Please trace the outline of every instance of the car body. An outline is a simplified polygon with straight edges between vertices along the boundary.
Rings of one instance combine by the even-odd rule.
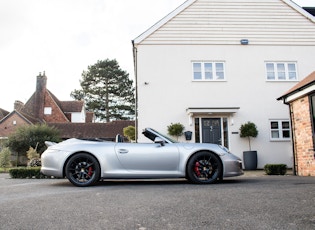
[[[41,172],[48,176],[63,177],[67,177],[71,183],[77,186],[89,186],[101,179],[132,179],[177,178],[186,178],[193,183],[206,184],[213,183],[225,177],[239,176],[243,174],[241,159],[232,154],[224,147],[216,144],[194,143],[178,143],[150,128],[146,128],[142,133],[153,142],[149,143],[133,143],[121,142],[122,138],[118,135],[115,142],[96,140],[69,139],[59,143],[46,142],[47,150],[42,154],[41,159],[42,165]]]

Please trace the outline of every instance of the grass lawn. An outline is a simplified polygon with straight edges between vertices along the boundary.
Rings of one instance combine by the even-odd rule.
[[[0,173],[8,173],[10,169],[11,168],[1,168],[0,166]]]

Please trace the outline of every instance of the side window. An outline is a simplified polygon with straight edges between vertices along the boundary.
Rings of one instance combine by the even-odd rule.
[[[273,140],[290,140],[291,136],[290,124],[288,120],[271,120],[270,123],[270,139]]]
[[[226,80],[225,73],[225,67],[224,62],[212,62],[208,61],[210,62],[192,62],[193,72],[193,80],[196,81],[224,81]]]

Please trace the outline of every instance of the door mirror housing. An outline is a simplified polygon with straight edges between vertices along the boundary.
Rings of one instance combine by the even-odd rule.
[[[154,139],[154,143],[158,143],[162,146],[166,145],[165,144],[165,142],[162,138],[158,137],[157,137]]]

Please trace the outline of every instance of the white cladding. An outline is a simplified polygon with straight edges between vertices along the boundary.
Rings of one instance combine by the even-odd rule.
[[[146,127],[151,127],[161,131],[167,135],[167,125],[179,122],[184,125],[185,129],[193,132],[193,143],[195,127],[194,119],[198,117],[202,118],[215,117],[226,118],[228,123],[228,141],[230,150],[241,158],[243,150],[248,150],[248,143],[246,139],[240,138],[238,133],[241,124],[251,120],[257,125],[259,132],[258,137],[252,140],[252,149],[258,150],[258,167],[262,168],[266,163],[283,163],[292,168],[292,146],[291,141],[270,141],[270,120],[290,120],[289,108],[280,101],[275,100],[298,82],[315,70],[314,62],[315,58],[315,26],[314,19],[290,1],[272,0],[259,0],[255,1],[243,0],[197,0],[188,1],[154,26],[134,40],[137,84],[138,116],[138,134],[140,142],[145,140],[141,137],[141,130]],[[192,65],[193,61],[205,61],[224,62],[226,79],[222,81],[193,81]],[[267,81],[265,62],[296,62],[298,79],[294,81]],[[234,110],[226,113],[187,113],[188,108],[228,108]],[[240,44],[240,39],[248,39],[249,45]],[[182,136],[181,141],[185,140]]]
[[[239,44],[239,40],[245,37],[250,40],[250,44],[271,45],[301,45],[314,45],[315,36],[314,19],[311,15],[297,6],[292,1],[272,0],[200,0],[196,1],[188,1],[193,3],[172,18],[167,17],[159,23],[166,21],[168,22],[150,34],[151,29],[138,38],[142,39],[147,36],[140,44],[225,44]]]

